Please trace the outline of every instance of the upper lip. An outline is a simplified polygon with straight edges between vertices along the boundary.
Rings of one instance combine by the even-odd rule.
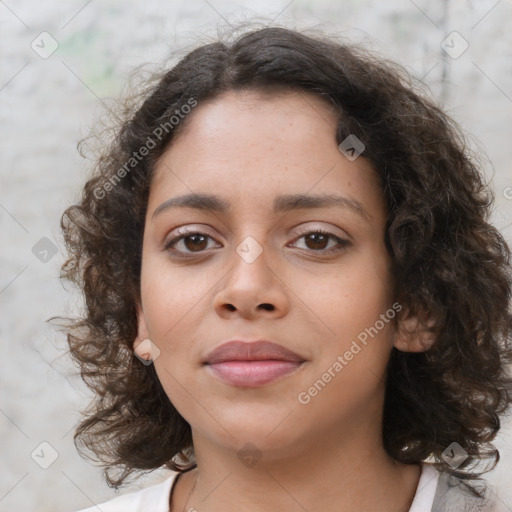
[[[227,361],[243,361],[266,360],[271,360],[294,361],[301,362],[305,361],[303,357],[289,349],[281,345],[265,340],[248,341],[232,340],[222,344],[210,352],[205,359],[205,364],[212,364],[221,363]]]

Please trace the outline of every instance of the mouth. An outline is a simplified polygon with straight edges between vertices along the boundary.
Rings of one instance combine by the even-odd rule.
[[[207,368],[212,374],[226,383],[238,387],[258,387],[283,378],[296,372],[306,361],[302,356],[280,345],[267,341],[260,340],[252,342],[246,342],[235,340],[222,344],[209,354],[204,362]]]

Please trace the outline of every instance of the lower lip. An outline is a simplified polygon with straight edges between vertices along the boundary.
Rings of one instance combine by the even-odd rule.
[[[212,373],[230,385],[241,387],[257,387],[277,380],[294,372],[302,366],[303,362],[286,361],[276,360],[262,360],[260,361],[229,361],[208,365]]]

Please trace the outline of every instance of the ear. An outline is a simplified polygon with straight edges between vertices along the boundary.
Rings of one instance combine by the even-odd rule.
[[[138,332],[136,337],[133,343],[133,350],[137,353],[143,348],[138,346],[140,346],[142,342],[149,338],[149,334],[148,332],[145,317],[141,305],[137,303],[136,307],[137,309],[137,316]]]
[[[405,308],[397,317],[397,325],[394,346],[399,350],[405,352],[422,352],[426,351],[432,347],[436,341],[435,326],[435,322],[428,314],[411,314],[409,309]]]
[[[137,304],[137,310],[138,332],[133,344],[134,353],[143,364],[147,366],[153,363],[160,356],[160,351],[156,344],[151,339],[150,341],[145,317],[141,306]]]

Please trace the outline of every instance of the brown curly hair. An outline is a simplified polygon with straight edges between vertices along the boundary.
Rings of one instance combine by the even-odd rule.
[[[134,355],[132,345],[137,333],[136,304],[140,304],[140,284],[142,239],[150,184],[155,163],[186,124],[190,116],[166,131],[145,156],[127,170],[126,164],[140,148],[149,146],[148,137],[193,99],[199,104],[231,90],[266,90],[291,89],[312,93],[335,105],[340,111],[336,135],[338,143],[353,133],[366,145],[364,155],[376,168],[385,195],[389,212],[385,236],[386,246],[392,259],[397,300],[413,313],[434,319],[435,344],[427,352],[411,353],[392,349],[388,367],[382,434],[385,450],[396,460],[409,465],[434,457],[437,468],[465,480],[480,479],[481,472],[468,470],[481,459],[499,461],[499,453],[491,442],[500,428],[500,417],[512,402],[511,380],[506,367],[512,362],[510,301],[511,295],[510,251],[503,237],[488,221],[493,197],[459,127],[416,84],[402,68],[360,48],[321,34],[309,34],[279,27],[246,31],[229,42],[220,41],[198,47],[183,57],[173,68],[162,71],[134,97],[122,100],[122,121],[116,123],[113,138],[105,143],[78,202],[66,209],[60,222],[69,256],[62,266],[61,277],[77,284],[85,300],[85,313],[68,327],[67,338],[73,360],[79,365],[81,376],[96,396],[91,412],[77,427],[74,438],[77,449],[88,448],[101,460],[108,485],[117,489],[130,474],[164,467],[182,472],[195,466],[190,426],[174,407],[161,386],[153,365],[143,365]],[[469,455],[455,471],[445,460],[441,453],[455,440]],[[117,477],[112,472],[123,469]]]

